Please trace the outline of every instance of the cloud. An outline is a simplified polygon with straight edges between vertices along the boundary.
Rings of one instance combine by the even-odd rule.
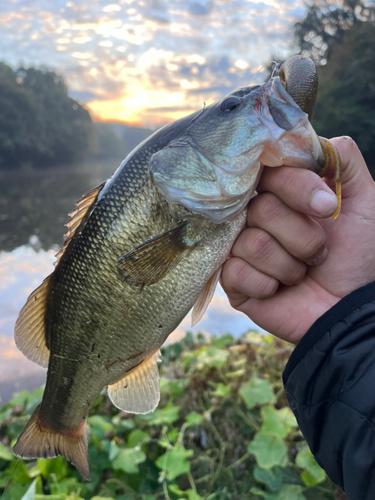
[[[244,85],[260,65],[268,62],[272,54],[284,56],[288,53],[293,23],[304,14],[303,0],[262,0],[228,2],[224,0],[192,0],[184,3],[177,0],[146,0],[139,2],[124,0],[113,3],[107,0],[99,0],[95,2],[77,1],[20,0],[16,3],[8,0],[0,5],[0,27],[2,34],[2,58],[16,67],[21,61],[26,65],[44,65],[66,76],[71,92],[84,94],[93,113],[106,119],[117,119],[155,126],[182,116],[183,109],[199,109],[203,95],[210,95],[213,99],[239,85]],[[171,105],[179,108],[157,117],[156,108]],[[195,55],[202,59],[191,59]]]

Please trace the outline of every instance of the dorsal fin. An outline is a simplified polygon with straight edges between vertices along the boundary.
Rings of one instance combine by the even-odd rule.
[[[26,302],[19,315],[15,325],[15,342],[18,348],[29,360],[34,362],[45,368],[48,366],[49,354],[49,350],[46,344],[45,327],[45,318],[46,306],[49,284],[49,275],[38,288],[31,293]]]
[[[69,229],[64,235],[66,239],[59,251],[56,255],[56,260],[54,264],[56,266],[59,262],[61,258],[72,239],[76,231],[89,213],[91,209],[95,203],[100,192],[103,188],[106,182],[103,183],[85,193],[79,201],[75,204],[77,208],[68,214],[71,218],[65,225]]]

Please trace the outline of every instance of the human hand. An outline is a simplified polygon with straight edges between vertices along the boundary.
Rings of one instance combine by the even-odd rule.
[[[335,221],[330,218],[337,206],[337,200],[330,188],[334,188],[332,175],[322,179],[310,171],[290,167],[266,168],[258,186],[258,195],[251,200],[247,217],[247,226],[239,236],[232,249],[232,258],[225,263],[222,274],[222,284],[233,307],[249,316],[255,323],[271,333],[290,342],[297,343],[316,320],[343,297],[358,288],[375,280],[375,185],[359,150],[353,140],[349,136],[331,139],[341,156],[343,170],[342,185],[342,206],[340,215]],[[324,199],[318,195],[315,205],[312,200],[319,190],[329,194]]]

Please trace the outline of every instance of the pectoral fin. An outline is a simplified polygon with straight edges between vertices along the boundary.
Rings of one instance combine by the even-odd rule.
[[[221,267],[216,271],[213,274],[209,280],[204,287],[200,295],[193,308],[192,315],[191,326],[195,326],[202,318],[207,308],[211,301],[215,291],[223,266],[219,266]]]
[[[146,359],[139,365],[133,369],[122,379],[116,383],[108,386],[108,394],[113,404],[120,409],[130,413],[145,414],[154,410],[157,406],[160,399],[159,374],[157,364],[160,360],[160,352],[159,350],[154,354]]]
[[[123,280],[136,285],[144,286],[153,284],[159,281],[172,269],[181,261],[181,259],[195,248],[196,243],[190,244],[186,243],[184,239],[188,223],[185,222],[176,228],[166,232],[138,246],[123,256],[119,257],[118,262],[118,270]]]

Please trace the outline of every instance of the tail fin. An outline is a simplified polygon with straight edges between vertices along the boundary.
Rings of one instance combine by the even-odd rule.
[[[86,421],[76,433],[68,435],[55,432],[43,427],[38,419],[39,405],[34,411],[27,425],[13,448],[13,452],[18,456],[26,458],[52,458],[60,455],[64,457],[74,465],[84,480],[90,481],[90,476],[88,456],[88,449],[86,431]]]

